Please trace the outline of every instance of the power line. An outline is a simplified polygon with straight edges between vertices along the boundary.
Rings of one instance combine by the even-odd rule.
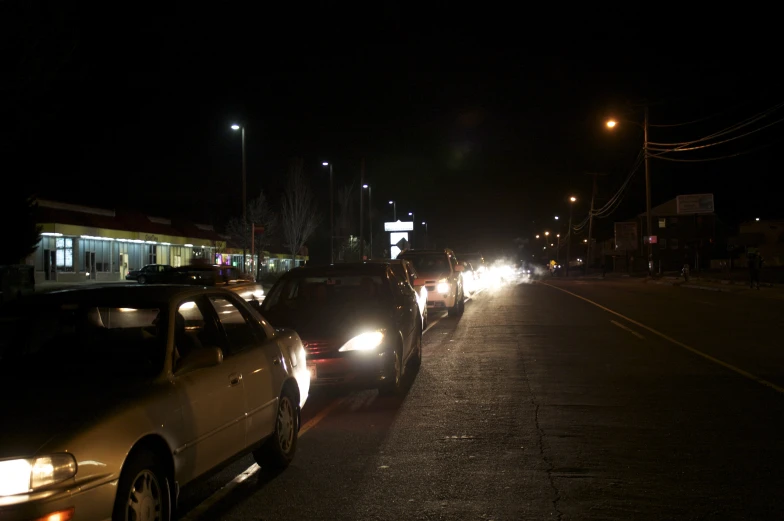
[[[720,111],[708,116],[693,120],[679,123],[669,124],[653,124],[649,123],[649,127],[664,128],[669,128],[689,125],[709,120],[726,113],[739,108],[749,102],[745,101],[732,107],[733,108]],[[686,97],[682,99],[689,99]]]
[[[782,141],[783,140],[777,140],[777,141],[748,150],[732,154],[712,158],[696,159],[680,159],[668,157],[656,156],[650,156],[658,159],[677,162],[708,162],[731,158],[752,153],[768,148]]]
[[[743,134],[725,140],[698,146],[685,148],[681,147],[678,147],[674,149],[667,149],[653,148],[649,147],[649,150],[661,151],[665,153],[674,152],[692,151],[695,150],[702,149],[730,142],[747,136],[784,121],[784,117],[773,122]],[[654,157],[653,155],[648,157]]]

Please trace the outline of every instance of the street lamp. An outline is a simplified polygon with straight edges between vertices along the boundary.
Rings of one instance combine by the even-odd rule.
[[[246,191],[246,156],[245,133],[245,126],[235,123],[230,126],[233,131],[241,130],[242,156],[242,208],[243,232],[247,226],[247,214]],[[243,273],[246,273],[247,267],[246,253],[247,247],[245,243],[247,241],[243,237]]]
[[[424,247],[426,250],[427,246],[428,232],[428,227],[427,222],[423,221],[422,221],[421,225],[425,227],[425,234]]]
[[[571,236],[572,228],[573,206],[577,199],[573,195],[569,199],[570,203],[569,208],[569,222],[567,238],[567,248],[566,271],[566,276],[569,277],[570,263],[570,252]]]
[[[326,162],[322,162],[322,166],[329,167],[330,185],[330,255],[331,263],[334,263],[334,203],[333,180],[333,167],[331,163],[324,161]]]
[[[408,212],[408,214],[411,218],[412,222],[412,236],[411,241],[412,245],[414,244],[415,234],[415,219],[414,212]]]
[[[549,236],[550,232],[549,231],[545,231],[544,234],[545,236]]]
[[[535,237],[537,239],[541,238],[539,237],[541,236],[537,234]]]
[[[646,207],[646,238],[648,258],[648,271],[650,277],[653,273],[653,250],[650,238],[653,232],[652,225],[651,200],[650,175],[648,144],[648,130],[649,124],[648,107],[646,106],[644,110],[644,121],[642,125],[643,131],[643,149],[645,164]],[[607,128],[614,129],[617,125],[617,120],[611,119],[606,122]],[[628,121],[627,122],[640,126],[638,122]]]
[[[393,221],[397,221],[396,214],[396,202],[390,199],[389,204],[393,206]]]
[[[370,244],[370,249],[369,258],[372,259],[373,253],[373,239],[372,216],[372,189],[370,185],[364,183],[363,188],[368,190],[368,214],[369,222]]]
[[[556,215],[554,218],[555,220],[559,220],[559,216]]]
[[[560,233],[558,233],[557,235],[556,233],[557,241],[557,247],[556,260],[559,264],[560,262]]]

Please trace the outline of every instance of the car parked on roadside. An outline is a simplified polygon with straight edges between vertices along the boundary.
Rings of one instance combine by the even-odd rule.
[[[0,309],[0,391],[3,397],[4,430],[0,431],[0,519],[11,521],[45,520],[170,519],[182,487],[207,476],[249,452],[263,468],[286,468],[296,453],[301,410],[310,389],[303,344],[295,331],[275,329],[238,295],[220,288],[171,286],[116,285],[39,294]]]

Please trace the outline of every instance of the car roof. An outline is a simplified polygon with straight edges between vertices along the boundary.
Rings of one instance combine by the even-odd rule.
[[[166,302],[177,299],[195,297],[208,291],[232,293],[220,288],[209,286],[177,285],[141,285],[136,283],[126,284],[110,283],[105,285],[99,284],[91,285],[87,287],[70,288],[36,294],[24,299],[37,302],[44,299],[92,302],[97,301],[121,301]]]
[[[386,271],[388,262],[370,261],[362,262],[340,263],[326,265],[308,266],[298,267],[289,271],[286,275],[297,276],[322,276],[331,274],[342,275],[350,274],[383,275]]]

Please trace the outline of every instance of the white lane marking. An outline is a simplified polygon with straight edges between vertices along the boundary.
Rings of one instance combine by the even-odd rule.
[[[614,320],[610,320],[611,323],[626,331],[639,338],[640,339],[644,340],[644,337],[640,334],[633,330],[625,326]]]
[[[675,339],[659,331],[623,315],[613,310],[582,296],[557,286],[544,282],[543,284],[573,296],[591,304],[607,312],[619,317],[668,341],[703,358],[723,367],[742,376],[780,393],[784,395],[784,387],[775,384],[729,363],[712,356]]]
[[[259,465],[255,463],[236,476],[229,482],[188,512],[185,516],[178,517],[180,521],[194,521],[216,504],[222,500],[236,487],[261,469]],[[333,411],[348,400],[348,397],[343,397],[332,402],[307,422],[301,426],[298,437],[301,437],[314,427]],[[443,315],[429,323],[427,329],[423,332],[423,336],[436,324],[443,319]]]

